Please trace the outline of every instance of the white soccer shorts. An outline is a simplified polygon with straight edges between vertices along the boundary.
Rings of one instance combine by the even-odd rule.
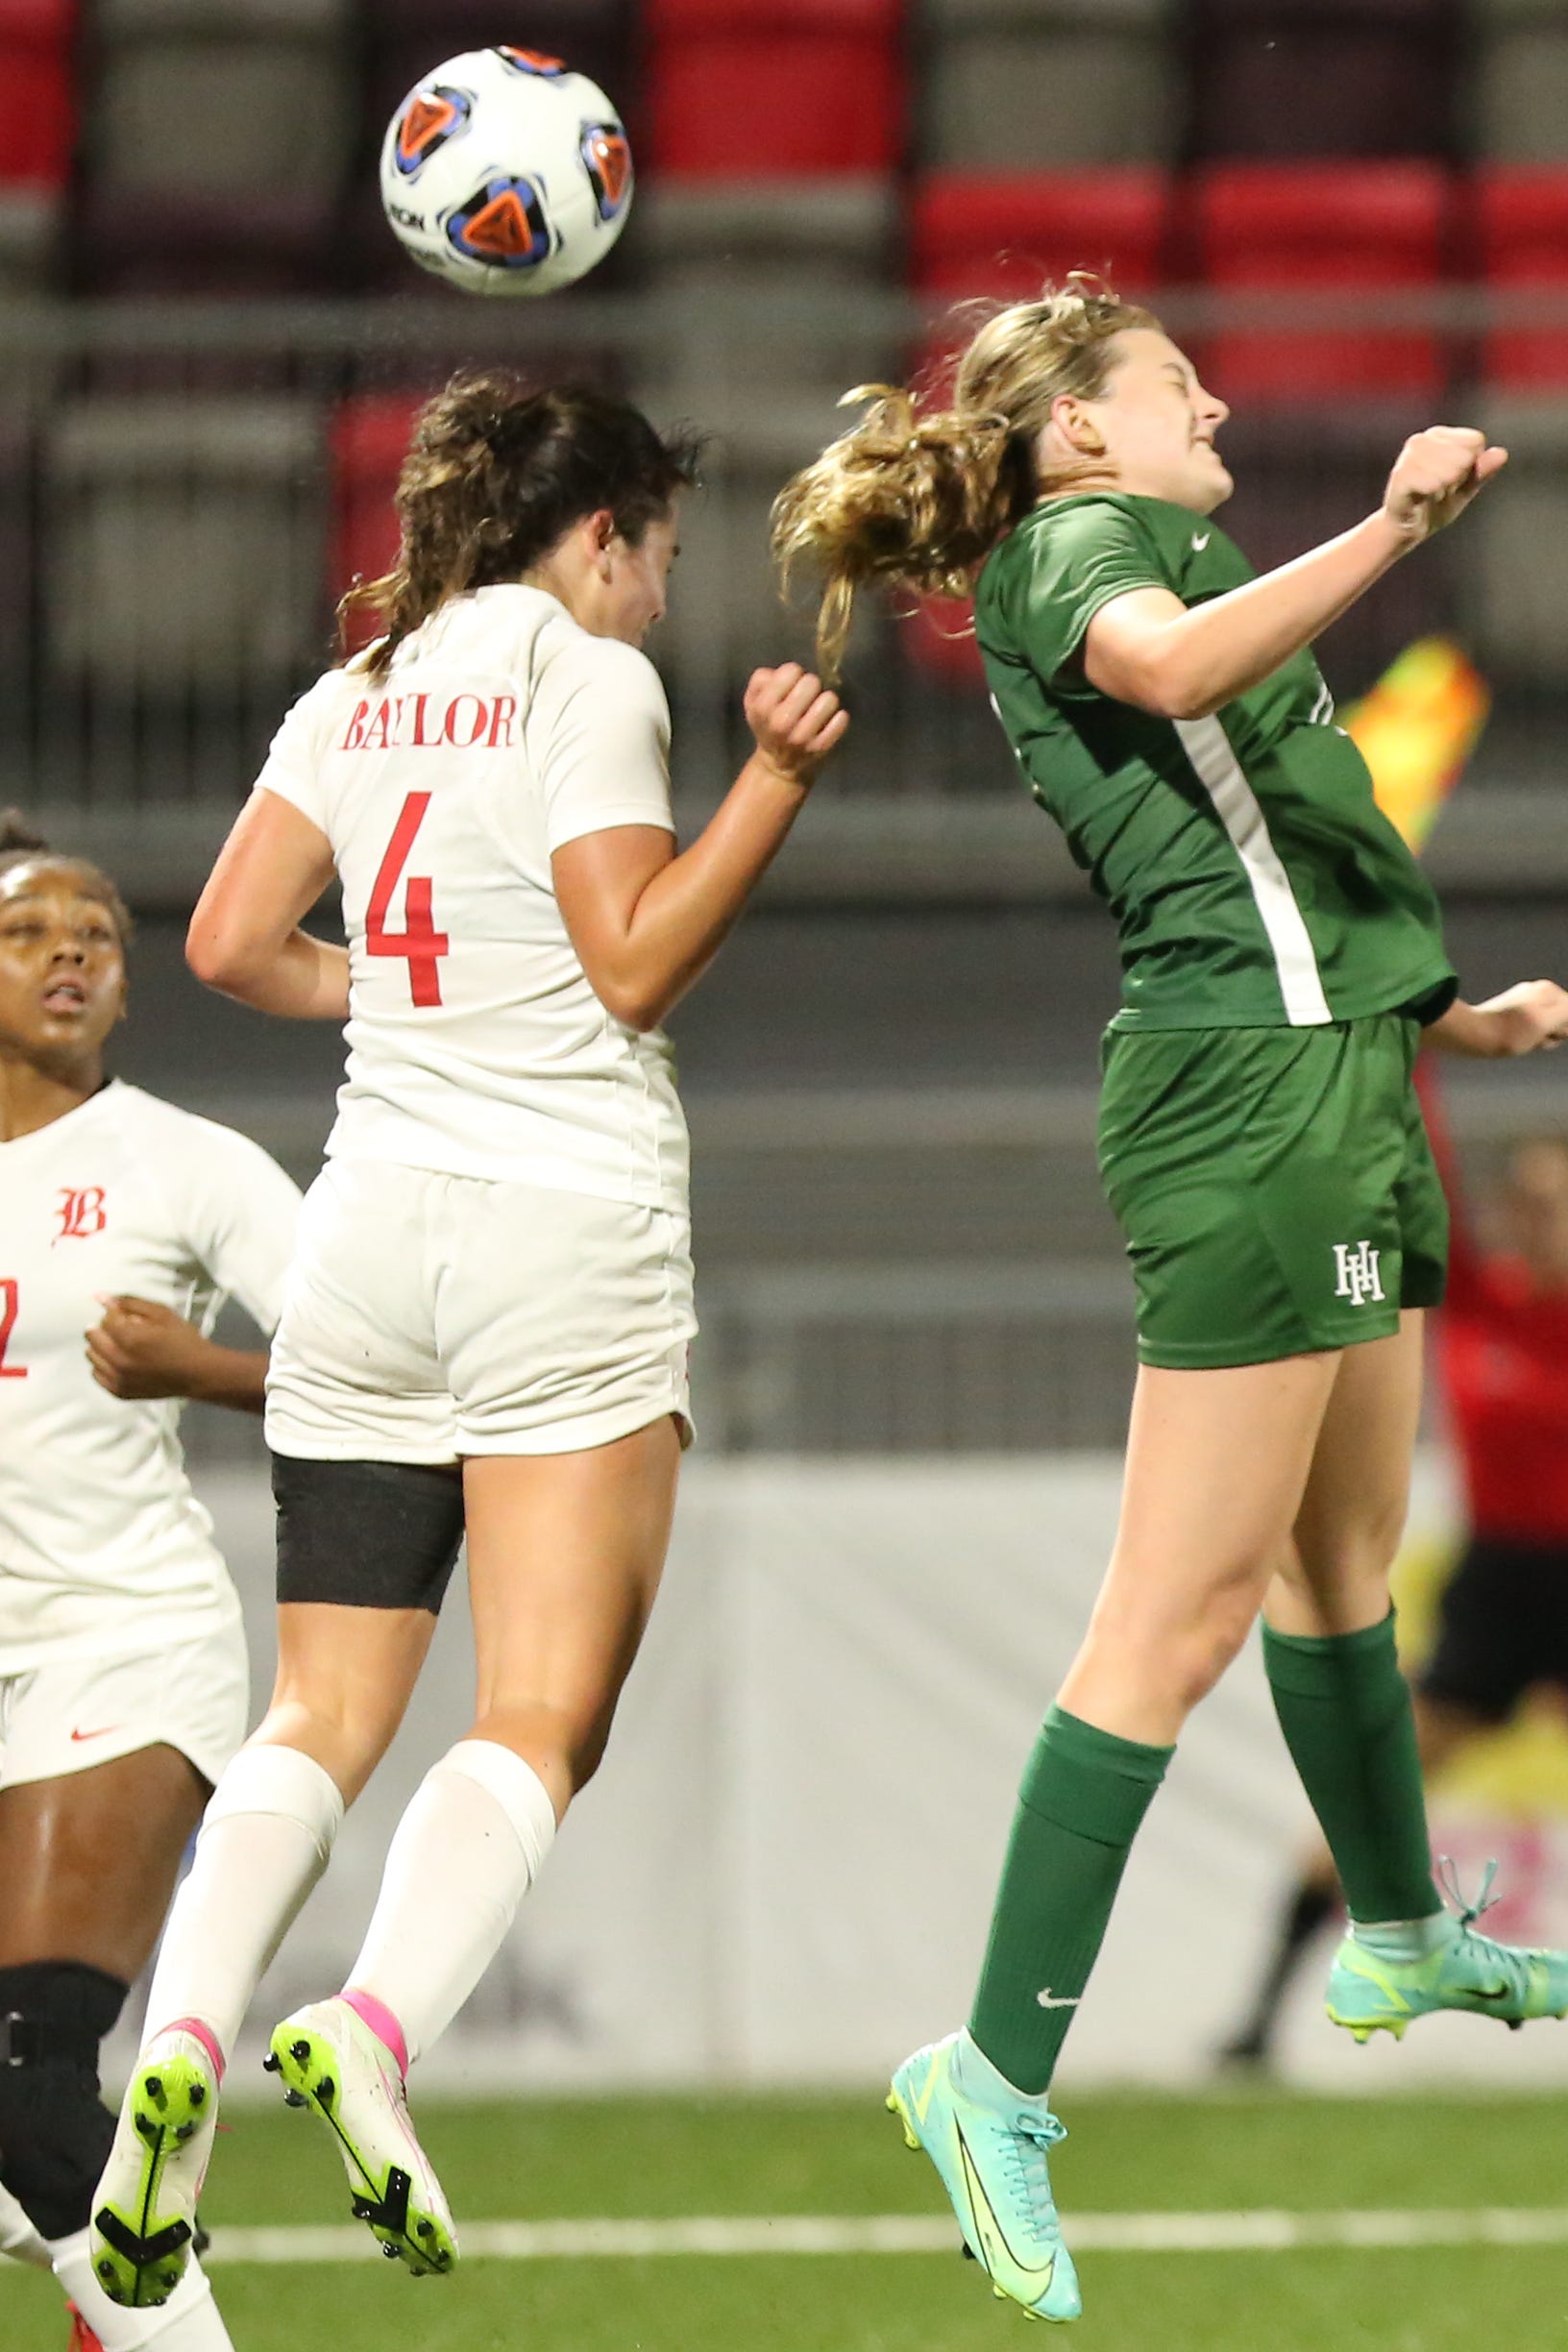
[[[243,1629],[236,1610],[231,1624],[188,1640],[163,1642],[153,1652],[110,1652],[64,1656],[0,1678],[0,1788],[75,1774],[157,1745],[168,1745],[186,1756],[206,1780],[214,1783],[245,1738],[250,1712],[249,1670]]]
[[[688,1220],[672,1213],[540,1187],[448,1175],[378,1161],[338,1159],[329,1162],[308,1192],[269,1373],[266,1437],[275,1452],[299,1458],[447,1463],[468,1456],[559,1455],[603,1445],[673,1413],[690,1443],[688,1352],[696,1331]]]

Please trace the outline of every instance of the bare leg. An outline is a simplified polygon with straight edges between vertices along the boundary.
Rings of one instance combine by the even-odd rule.
[[[1422,1316],[1407,1311],[1397,1334],[1345,1351],[1330,1400],[1306,1493],[1267,1598],[1265,1653],[1277,1712],[1294,1761],[1335,1856],[1352,1917],[1361,1927],[1436,1921],[1442,1908],[1432,1878],[1419,1764],[1408,1688],[1397,1668],[1389,1614],[1389,1579],[1408,1513],[1409,1468],[1419,1412],[1422,1367]],[[1398,1932],[1414,1949],[1425,1932],[1412,1925]]]
[[[294,1603],[278,1609],[279,1658],[272,1702],[250,1744],[290,1747],[310,1757],[333,1777],[347,1804],[353,1804],[380,1760],[400,1726],[434,1633],[436,1620],[429,1610],[352,1607],[332,1604]]]
[[[528,1761],[550,1791],[558,1817],[599,1766],[622,1687],[634,1660],[662,1575],[674,1509],[680,1449],[674,1424],[668,1417],[609,1446],[565,1457],[470,1458],[464,1476],[478,1678],[476,1719],[470,1737],[497,1741]]]
[[[405,2064],[429,2047],[487,1967],[545,1857],[557,1821],[600,1763],[623,1683],[635,1656],[662,1572],[673,1511],[680,1447],[674,1422],[667,1417],[613,1444],[567,1456],[470,1459],[464,1467],[470,1581],[477,1648],[478,1696],[473,1730],[428,1776],[394,1838],[377,1908],[349,1982],[355,2006]]]
[[[1285,1548],[1264,1605],[1267,1622],[1282,1632],[1319,1637],[1359,1630],[1382,1622],[1389,1608],[1389,1578],[1402,1541],[1409,1509],[1410,1469],[1420,1410],[1423,1360],[1422,1315],[1407,1311],[1397,1335],[1343,1351],[1289,1544]]]
[[[1142,1367],[1133,1407],[1121,1516],[1114,1555],[1087,1635],[1061,1690],[1060,1704],[1080,1719],[1125,1739],[1161,1746],[1173,1743],[1188,1712],[1215,1682],[1246,1638],[1302,1504],[1322,1422],[1341,1359],[1332,1352],[1209,1372]]]
[[[7,2070],[8,2128],[0,2126],[0,2164],[39,2226],[26,2237],[22,2204],[6,2197],[8,2230],[21,2258],[47,2262],[109,2352],[130,2352],[146,2342],[151,2318],[119,2311],[105,2296],[92,2272],[86,2229],[94,2182],[113,2132],[111,2117],[96,2103],[96,2046],[129,1983],[144,1968],[163,1921],[184,1848],[208,1793],[208,1782],[173,1747],[158,1744],[88,1770],[0,1790],[0,1969],[19,1972],[0,1987],[0,2007],[42,2005],[54,2045],[44,2063]],[[185,2352],[229,2352],[229,2340],[200,2269],[193,2266],[167,2313],[159,2315],[168,2342]],[[76,2060],[62,2064],[63,2033],[75,2029]]]
[[[81,1773],[0,1789],[0,1882],[6,1897],[0,1911],[0,1967],[53,1960],[82,1962],[128,1984],[141,1972],[161,1928],[184,1850],[208,1794],[208,1785],[184,1754],[160,1743]]]

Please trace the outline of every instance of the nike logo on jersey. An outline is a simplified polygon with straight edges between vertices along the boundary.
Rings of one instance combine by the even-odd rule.
[[[110,1735],[124,1727],[116,1725],[88,1730],[73,1729],[69,1735],[72,1743],[83,1742]]]
[[[1005,2261],[1019,2277],[1037,2285],[1042,2293],[1049,2286],[1056,2266],[1054,2254],[1041,2266],[1020,2262],[1011,2248],[985,2190],[960,2126],[955,2125],[961,2165],[980,2256],[992,2277],[996,2279],[998,2260]]]
[[[1048,1986],[1037,1995],[1037,2002],[1044,2010],[1071,2008],[1078,2005],[1082,1997],[1055,1997]]]
[[[1194,535],[1191,542],[1191,550],[1195,552],[1202,552],[1210,543],[1212,533],[1205,533],[1200,535]]]

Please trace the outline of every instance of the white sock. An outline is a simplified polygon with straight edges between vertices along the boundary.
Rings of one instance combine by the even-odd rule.
[[[0,2255],[39,2267],[52,2267],[52,2257],[48,2246],[18,2203],[4,2187],[0,2185]]]
[[[210,2285],[197,2261],[192,2257],[179,2285],[164,2304],[155,2309],[127,2310],[110,2301],[94,2275],[88,2250],[88,2233],[86,2229],[51,2244],[52,2267],[62,2288],[108,2352],[140,2352],[156,2344],[159,2352],[233,2352],[232,2341],[213,2299]]]
[[[465,2001],[494,1956],[552,1842],[556,1825],[549,1794],[533,1769],[512,1751],[493,1741],[466,1740],[457,1744],[427,1776],[403,1816],[391,1844],[373,1918],[345,1989],[367,1995],[392,2015],[405,2045],[397,2054],[406,2067],[434,2043]]]
[[[1351,1922],[1351,1940],[1380,1957],[1395,1963],[1415,1963],[1445,1948],[1454,1936],[1454,1921],[1445,1909],[1422,1919],[1369,1923]]]
[[[315,1760],[291,1748],[266,1744],[243,1748],[225,1771],[208,1805],[191,1868],[176,1896],[153,1979],[142,2044],[181,2020],[199,2020],[226,2061],[257,1984],[306,1898],[324,1872],[344,1816],[343,1799],[333,1779]]]

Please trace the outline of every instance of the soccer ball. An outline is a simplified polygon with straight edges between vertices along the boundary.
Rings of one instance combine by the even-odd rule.
[[[411,91],[391,120],[383,145],[380,169],[381,202],[394,233],[416,263],[468,292],[490,295],[542,295],[582,278],[609,252],[625,225],[633,192],[633,162],[624,127],[599,86],[554,59],[525,49],[502,46],[463,54],[437,67]]]

